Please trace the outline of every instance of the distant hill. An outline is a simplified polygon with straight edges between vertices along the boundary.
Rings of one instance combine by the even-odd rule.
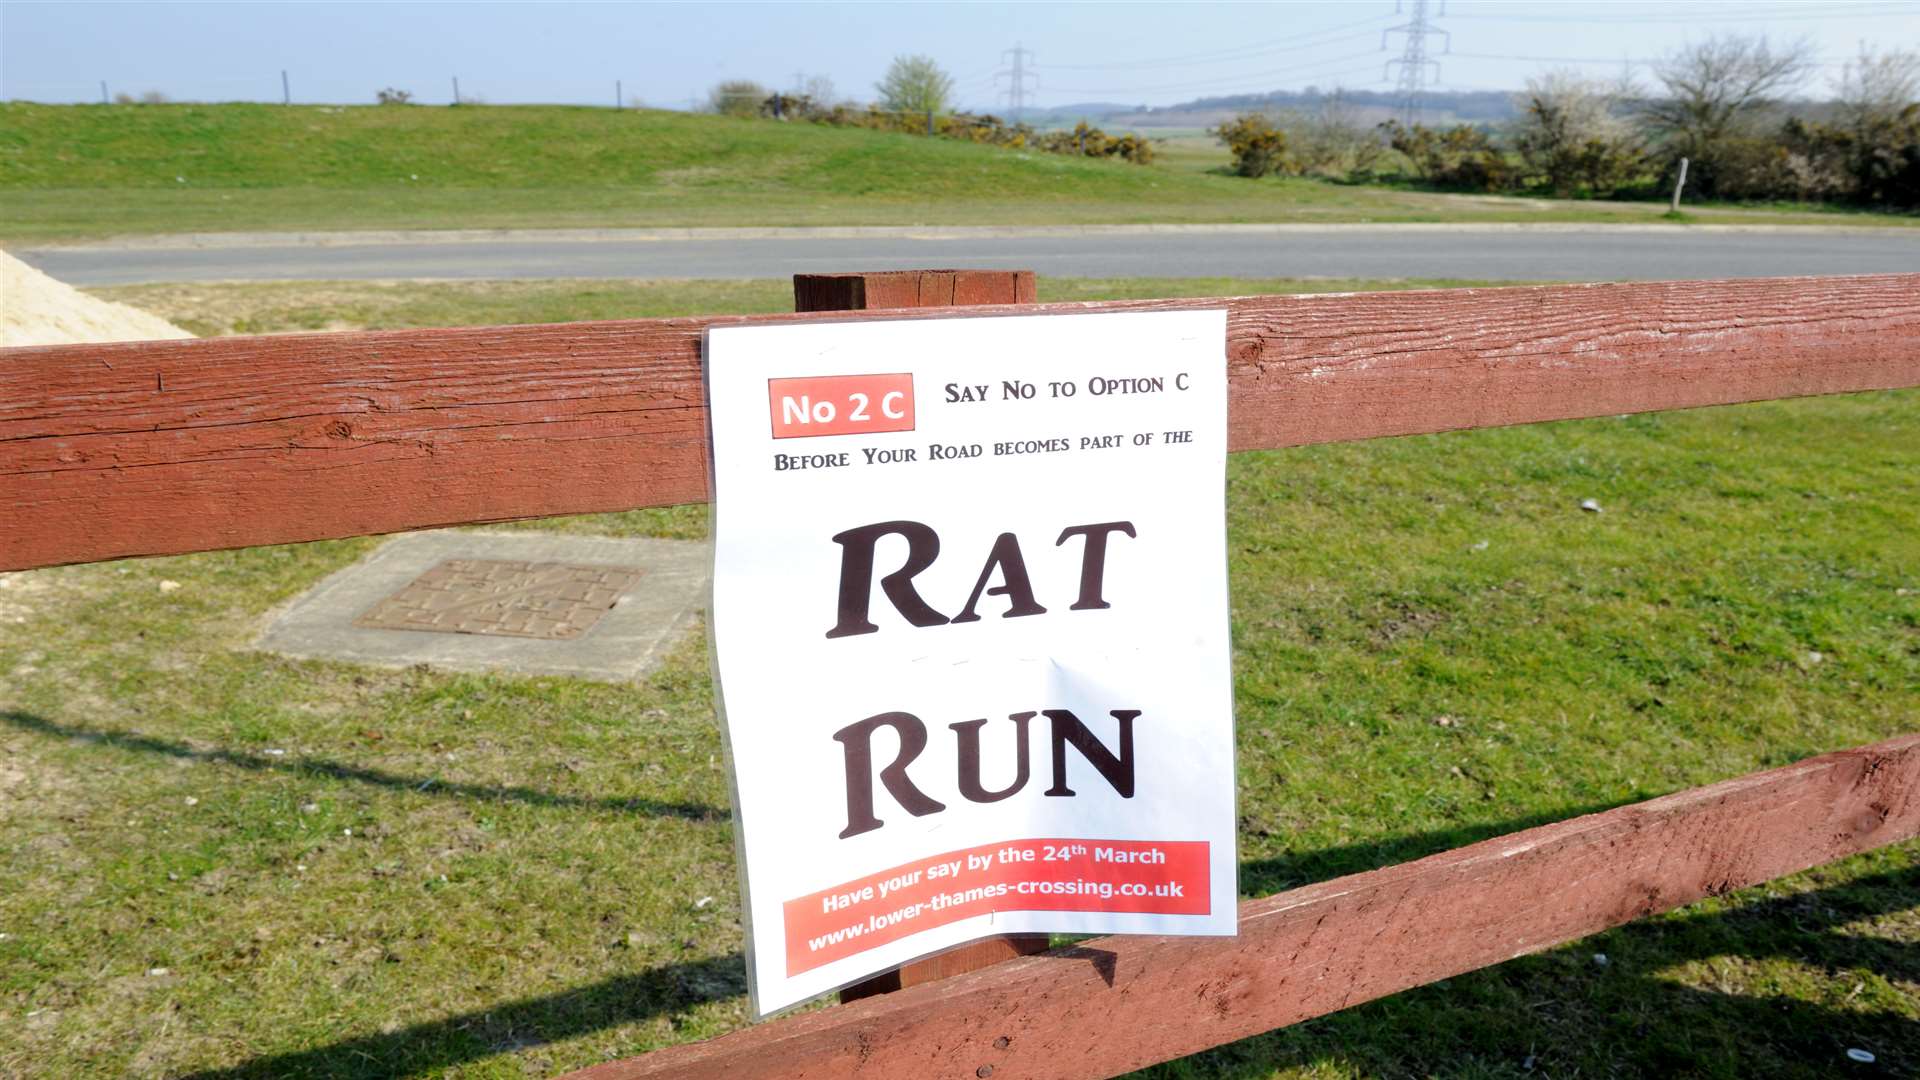
[[[1099,115],[1102,122],[1110,128],[1183,128],[1211,126],[1246,111],[1263,111],[1273,113],[1313,110],[1335,92],[1366,122],[1376,122],[1401,115],[1399,94],[1384,90],[1324,90],[1310,86],[1303,90],[1210,97],[1170,106],[1117,109]],[[1430,124],[1498,124],[1517,116],[1513,100],[1514,91],[1430,91],[1423,96],[1421,121]]]
[[[1401,114],[1398,92],[1387,90],[1335,90],[1310,87],[1303,90],[1281,90],[1264,93],[1209,97],[1169,106],[1151,106],[1110,102],[1089,102],[1027,108],[1019,118],[1037,128],[1065,127],[1086,120],[1112,130],[1208,127],[1247,111],[1285,112],[1311,110],[1335,92],[1354,109],[1361,122],[1376,123]],[[1423,98],[1422,121],[1429,124],[1498,124],[1517,116],[1513,100],[1514,91],[1429,91]],[[971,111],[1007,116],[1004,106],[976,106]]]
[[[1144,107],[1136,104],[1108,102],[1090,102],[1026,109],[1021,113],[1020,120],[1039,128],[1071,126],[1083,120],[1101,124],[1108,116],[1135,113]]]

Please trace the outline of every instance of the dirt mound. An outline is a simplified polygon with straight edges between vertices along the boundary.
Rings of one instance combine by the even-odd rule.
[[[17,346],[185,338],[194,336],[153,314],[122,304],[93,298],[31,267],[0,250],[0,346]]]

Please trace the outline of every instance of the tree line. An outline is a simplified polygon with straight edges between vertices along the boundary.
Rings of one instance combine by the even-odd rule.
[[[1246,113],[1212,130],[1233,154],[1233,171],[1241,176],[1309,175],[1356,180],[1381,179],[1390,161],[1429,187],[1492,192],[1536,191],[1561,197],[1648,194],[1669,188],[1686,158],[1688,193],[1712,199],[1823,201],[1896,208],[1920,208],[1920,53],[1903,50],[1864,52],[1845,66],[1834,101],[1809,103],[1790,97],[1818,68],[1807,44],[1776,48],[1761,36],[1720,36],[1683,48],[1654,65],[1652,90],[1555,71],[1534,77],[1517,98],[1520,118],[1506,125],[1361,124],[1351,103],[1334,96],[1310,112],[1283,116],[1278,123],[1265,113]]]
[[[990,114],[961,112],[952,109],[953,80],[931,57],[897,56],[876,88],[878,99],[865,104],[839,98],[831,81],[817,76],[790,94],[771,90],[752,80],[728,80],[714,86],[709,93],[708,110],[718,114],[917,134],[1006,147],[1097,158],[1111,158],[1144,165],[1153,161],[1153,145],[1146,139],[1133,134],[1113,135],[1083,121],[1071,130],[1038,131],[1029,125]]]

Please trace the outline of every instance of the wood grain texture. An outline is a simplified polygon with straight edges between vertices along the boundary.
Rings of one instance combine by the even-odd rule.
[[[445,525],[686,503],[707,497],[700,342],[705,327],[795,320],[916,318],[914,310],[254,337],[0,350],[0,569],[371,534]],[[1920,384],[1920,274],[1857,277],[1654,283],[953,308],[944,317],[1226,307],[1232,449],[1244,450]]]
[[[867,310],[1034,303],[1038,295],[1035,273],[1021,270],[926,270],[794,275],[795,310],[799,312]]]
[[[858,1003],[792,1016],[717,1038],[570,1073],[572,1080],[865,1077],[975,1078],[1018,1080],[1104,1077],[1222,1044],[1553,946],[1638,918],[1920,834],[1920,735],[1910,735],[1614,810],[1539,827],[1409,863],[1338,879],[1241,904],[1238,938],[1108,937]]]
[[[1018,934],[986,937],[909,964],[847,987],[839,993],[841,1002],[852,1002],[990,967],[1015,958],[1035,955],[1046,951],[1051,940],[1047,934]]]

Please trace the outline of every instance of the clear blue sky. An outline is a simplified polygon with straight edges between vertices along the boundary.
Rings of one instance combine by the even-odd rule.
[[[956,77],[961,104],[986,108],[1004,99],[1003,51],[1019,43],[1032,50],[1040,84],[1029,101],[1045,106],[1094,101],[1165,105],[1203,96],[1303,87],[1384,88],[1382,64],[1405,40],[1395,33],[1382,51],[1381,30],[1406,22],[1391,0],[1350,0],[1341,3],[617,4],[543,3],[0,3],[0,98],[61,102],[98,101],[103,78],[114,93],[156,90],[186,100],[280,100],[280,70],[287,69],[298,102],[368,103],[381,86],[408,88],[424,103],[446,102],[457,74],[463,92],[493,102],[612,103],[616,79],[631,100],[680,109],[722,78],[752,78],[770,86],[791,86],[797,73],[830,77],[842,96],[866,99],[893,55],[930,54]],[[1452,55],[1441,55],[1440,88],[1509,89],[1545,66],[1571,66],[1604,76],[1715,32],[1764,32],[1776,39],[1809,38],[1825,64],[1816,92],[1860,46],[1920,48],[1920,0],[1566,2],[1457,0],[1432,22],[1451,32]]]

